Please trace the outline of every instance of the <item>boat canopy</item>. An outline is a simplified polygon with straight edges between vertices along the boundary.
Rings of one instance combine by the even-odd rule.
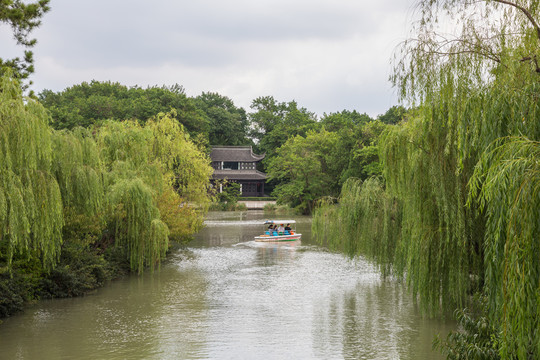
[[[290,224],[294,224],[297,222],[294,220],[267,220],[263,223],[266,224],[285,224],[283,225]]]

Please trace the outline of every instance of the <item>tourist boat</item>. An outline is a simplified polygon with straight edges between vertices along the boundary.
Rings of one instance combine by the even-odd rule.
[[[293,220],[265,220],[264,225],[268,228],[269,224],[270,225],[281,225],[285,226],[289,223],[292,228],[291,232],[286,230],[282,232],[272,231],[266,229],[264,235],[255,236],[255,241],[260,242],[276,242],[295,241],[301,239],[301,234],[297,233],[295,226],[296,222]]]

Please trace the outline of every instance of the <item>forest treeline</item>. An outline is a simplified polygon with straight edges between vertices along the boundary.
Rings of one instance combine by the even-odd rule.
[[[278,201],[302,213],[309,214],[320,197],[328,195],[338,196],[342,184],[349,177],[366,178],[380,173],[376,143],[379,135],[388,124],[395,124],[402,119],[407,109],[401,106],[393,106],[375,119],[366,114],[348,110],[319,116],[298,105],[296,101],[280,102],[271,96],[264,96],[254,99],[248,111],[235,105],[231,99],[218,93],[205,92],[195,97],[188,97],[181,85],[142,88],[128,87],[119,83],[91,81],[72,86],[60,92],[45,90],[38,94],[39,101],[50,114],[52,127],[57,130],[96,126],[107,120],[133,120],[142,125],[157,113],[174,111],[174,117],[190,136],[190,140],[205,152],[210,152],[210,145],[252,145],[255,152],[267,154],[260,170],[267,172],[269,177],[269,188]]]

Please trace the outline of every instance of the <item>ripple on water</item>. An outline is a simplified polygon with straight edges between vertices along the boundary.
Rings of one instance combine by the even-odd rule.
[[[441,324],[422,319],[400,283],[382,280],[376,268],[362,258],[352,260],[309,243],[309,236],[302,242],[277,244],[235,240],[252,239],[261,220],[240,214],[223,214],[219,213],[200,236],[200,241],[188,249],[175,252],[159,272],[131,277],[115,282],[95,295],[63,302],[43,303],[34,311],[21,316],[18,323],[9,318],[0,328],[0,349],[9,358],[67,359],[71,358],[132,359],[290,359],[413,359],[438,358],[431,350],[432,335],[441,329]]]

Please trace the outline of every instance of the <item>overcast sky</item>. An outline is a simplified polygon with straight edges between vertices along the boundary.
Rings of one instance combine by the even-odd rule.
[[[397,103],[397,96],[388,79],[391,72],[390,59],[397,45],[407,37],[412,17],[414,0],[131,0],[95,0],[91,1],[51,0],[51,11],[44,16],[42,26],[31,34],[39,40],[34,50],[35,66],[33,90],[38,93],[44,89],[59,91],[81,82],[94,80],[119,82],[125,86],[183,85],[188,96],[196,96],[203,92],[217,92],[230,98],[248,111],[252,100],[260,96],[270,95],[280,102],[296,100],[299,105],[320,115],[343,110],[355,110],[376,116]],[[22,55],[22,48],[15,47],[9,27],[2,25],[0,31],[0,57],[9,58]]]

